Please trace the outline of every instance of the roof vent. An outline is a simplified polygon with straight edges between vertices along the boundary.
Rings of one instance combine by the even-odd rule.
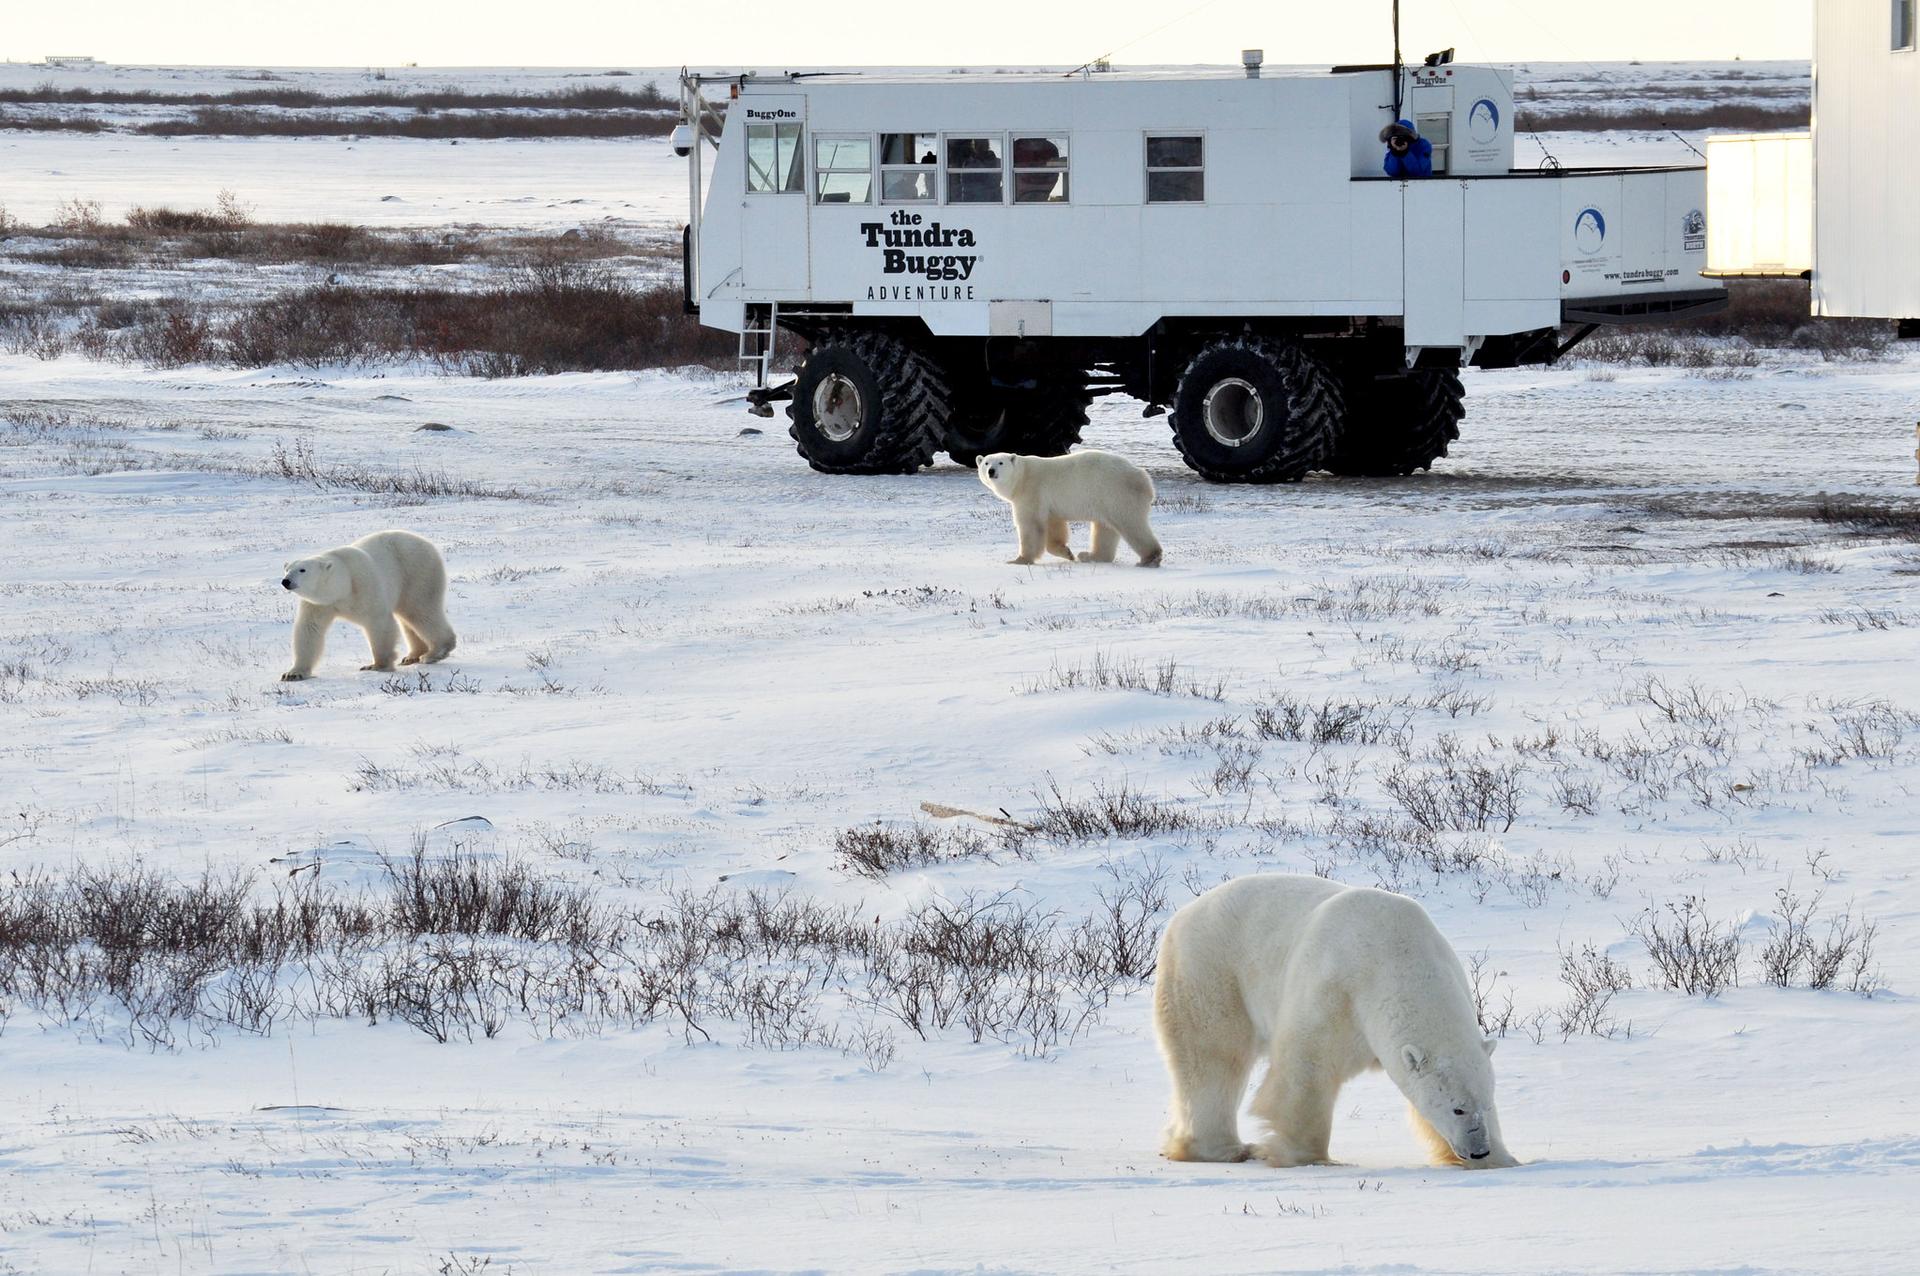
[[[1242,62],[1248,79],[1260,79],[1260,70],[1263,60],[1263,49],[1248,49],[1242,51]]]

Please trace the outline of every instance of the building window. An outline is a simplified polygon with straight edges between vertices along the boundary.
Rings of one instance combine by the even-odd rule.
[[[800,124],[750,124],[747,128],[747,191],[768,193],[803,192],[805,188]]]
[[[886,203],[931,202],[938,196],[938,140],[934,134],[897,133],[881,135],[881,200]]]
[[[1068,154],[1070,144],[1065,136],[1014,137],[1011,147],[1015,203],[1042,203],[1067,202],[1069,191]]]
[[[1892,0],[1892,23],[1891,46],[1894,51],[1912,51],[1916,46],[1916,0]]]
[[[948,203],[1004,203],[1004,159],[1000,139],[985,137],[949,137],[945,141],[946,173],[946,198]]]
[[[1186,135],[1150,136],[1146,139],[1147,203],[1199,202],[1204,200],[1204,139],[1200,136]]]
[[[871,202],[873,145],[871,137],[823,137],[815,135],[815,194],[817,203],[867,204]]]

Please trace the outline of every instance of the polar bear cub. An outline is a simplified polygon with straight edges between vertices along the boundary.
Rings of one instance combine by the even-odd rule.
[[[1329,1163],[1329,1139],[1337,1093],[1346,1082],[1369,1068],[1383,1068],[1409,1101],[1411,1123],[1434,1164],[1477,1169],[1518,1165],[1504,1144],[1494,1103],[1493,1042],[1481,1036],[1467,977],[1457,956],[1419,903],[1385,891],[1345,886],[1316,877],[1274,874],[1241,878],[1214,888],[1177,910],[1161,941],[1154,998],[1156,1034],[1172,1081],[1172,1102],[1162,1150],[1172,1160],[1235,1161],[1257,1154],[1276,1167]],[[1251,1148],[1241,1140],[1236,1119],[1250,1071],[1263,1055],[1268,1069],[1250,1105],[1269,1130],[1265,1143]]]
[[[1080,562],[1113,562],[1121,538],[1138,554],[1141,567],[1159,566],[1163,552],[1150,527],[1148,513],[1156,495],[1152,480],[1144,470],[1119,455],[1099,450],[1083,450],[1052,458],[995,452],[977,460],[977,476],[989,490],[1011,505],[1018,538],[1018,553],[1011,563],[1032,565],[1045,551],[1071,561],[1076,558],[1068,543],[1068,524],[1082,521],[1091,523],[1090,550],[1077,555]]]
[[[323,653],[328,630],[336,619],[348,621],[364,629],[373,660],[366,670],[393,670],[403,632],[409,651],[400,664],[441,661],[454,650],[457,639],[445,613],[446,571],[440,551],[426,538],[405,530],[387,530],[368,535],[357,542],[288,563],[281,584],[301,599],[294,627],[292,667],[282,675],[282,682],[309,679]]]

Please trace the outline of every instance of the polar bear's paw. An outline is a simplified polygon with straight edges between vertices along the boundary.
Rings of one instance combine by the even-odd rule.
[[[1260,1153],[1254,1146],[1236,1141],[1207,1144],[1191,1138],[1168,1136],[1161,1151],[1168,1160],[1190,1162],[1233,1163],[1247,1161]]]
[[[312,675],[308,673],[304,673],[296,671],[289,671],[280,675],[280,681],[285,682],[292,682],[311,679]]]
[[[1280,1140],[1273,1140],[1255,1149],[1255,1154],[1268,1165],[1275,1168],[1289,1168],[1313,1165],[1336,1165],[1340,1163],[1333,1160],[1324,1149],[1319,1150],[1302,1148]]]

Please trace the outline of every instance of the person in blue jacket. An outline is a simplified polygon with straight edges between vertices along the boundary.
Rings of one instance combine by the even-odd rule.
[[[1379,139],[1387,145],[1383,166],[1386,175],[1395,178],[1424,178],[1432,175],[1431,143],[1427,139],[1420,137],[1410,121],[1402,119],[1384,127],[1379,134]]]

